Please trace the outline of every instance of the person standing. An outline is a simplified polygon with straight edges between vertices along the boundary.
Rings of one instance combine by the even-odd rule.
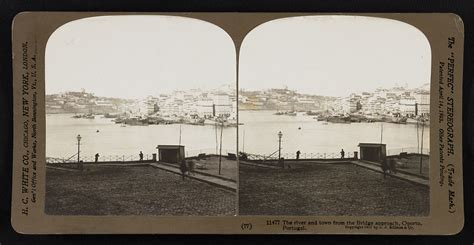
[[[99,158],[99,153],[96,153],[95,156],[95,163],[97,163]]]
[[[389,171],[391,174],[395,174],[397,172],[396,169],[396,163],[395,159],[391,158],[386,161],[389,163],[387,163]]]
[[[345,153],[343,149],[342,148],[340,152],[341,156],[341,159],[344,159]]]
[[[280,167],[282,167],[284,169],[285,168],[284,159],[282,156],[278,161]]]
[[[143,154],[141,150],[139,154],[140,161],[143,161]]]
[[[83,160],[81,160],[78,162],[78,166],[77,166],[80,171],[83,171]]]
[[[383,177],[385,180],[387,172],[389,171],[389,167],[387,162],[387,158],[383,158],[381,162],[381,168],[383,173]]]
[[[299,160],[300,156],[300,152],[299,149],[296,153],[296,160]]]
[[[185,179],[185,175],[188,170],[186,163],[186,161],[187,160],[183,159],[180,164],[180,169],[182,176],[183,181]]]

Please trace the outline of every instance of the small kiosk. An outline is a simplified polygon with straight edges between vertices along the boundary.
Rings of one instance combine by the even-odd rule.
[[[375,162],[382,162],[383,158],[384,160],[386,156],[386,144],[370,143],[359,143],[358,148],[359,146],[360,152],[360,159],[363,160]]]
[[[182,145],[158,145],[157,147],[158,151],[159,161],[164,162],[171,163],[175,163],[179,164],[185,157],[185,153],[184,146]]]

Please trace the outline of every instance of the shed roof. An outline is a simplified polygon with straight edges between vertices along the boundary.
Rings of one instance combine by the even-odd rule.
[[[375,147],[386,146],[386,144],[374,143],[359,143],[358,147]]]
[[[155,148],[160,149],[177,149],[184,148],[184,145],[159,145]]]

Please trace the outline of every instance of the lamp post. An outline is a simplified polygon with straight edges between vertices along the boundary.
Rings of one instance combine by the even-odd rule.
[[[218,174],[221,175],[221,167],[222,151],[222,141],[223,131],[224,123],[225,122],[221,121],[221,128],[220,139],[219,160],[219,164],[218,168],[219,166]]]
[[[279,131],[278,136],[279,140],[278,155],[278,159],[281,159],[281,139],[283,135],[281,131]]]
[[[421,139],[420,154],[419,171],[420,176],[422,174],[422,170],[423,162],[422,164],[423,156],[423,141],[424,131],[424,127],[425,123],[423,119],[422,120],[422,125],[421,123],[422,128],[421,135]]]
[[[82,138],[79,133],[76,138],[78,143],[78,152],[77,154],[78,158],[77,162],[78,160],[78,164],[80,161],[80,142]]]

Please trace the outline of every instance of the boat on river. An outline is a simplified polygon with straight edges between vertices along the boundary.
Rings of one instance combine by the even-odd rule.
[[[407,120],[407,118],[405,117],[390,117],[392,118],[388,118],[387,121],[387,122],[391,123],[402,124],[406,124]]]
[[[285,111],[283,112],[279,111],[273,114],[276,115],[280,115],[291,116],[295,116],[297,115],[296,111]]]
[[[81,118],[88,119],[93,119],[96,117],[91,113],[88,114],[78,115],[77,114],[72,116],[72,118],[76,118],[77,119]]]
[[[149,124],[149,122],[147,118],[135,117],[131,117],[124,120],[124,122],[125,124],[135,126],[148,126]]]
[[[335,123],[351,123],[351,117],[349,116],[329,116],[331,117],[327,117],[326,121],[328,122]]]

